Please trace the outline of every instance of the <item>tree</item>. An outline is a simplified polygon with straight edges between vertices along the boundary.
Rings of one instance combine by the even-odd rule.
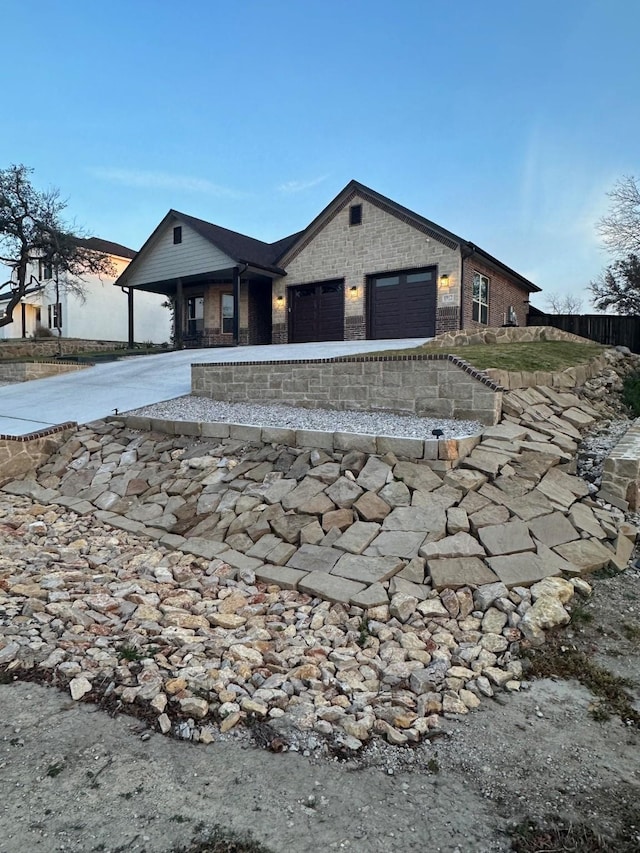
[[[608,195],[611,200],[610,212],[599,221],[597,227],[605,247],[615,256],[620,258],[630,255],[640,255],[640,187],[636,178],[632,176],[625,176],[614,185]]]
[[[640,314],[640,257],[632,253],[626,257],[616,261],[604,270],[600,277],[590,284],[593,304],[599,310],[613,309],[617,314],[630,315]]]
[[[550,313],[571,315],[580,314],[582,307],[582,298],[574,294],[565,294],[551,293],[545,296],[545,303]]]
[[[83,235],[64,221],[62,215],[67,206],[57,189],[41,191],[34,188],[30,179],[32,170],[23,165],[12,165],[0,171],[0,261],[11,269],[11,279],[0,286],[0,299],[9,298],[4,317],[0,318],[0,327],[12,322],[14,310],[33,283],[33,276],[28,279],[30,263],[41,261],[51,267],[57,295],[62,288],[82,297],[83,291],[83,276],[89,274],[111,274],[113,269],[109,258],[82,245]]]

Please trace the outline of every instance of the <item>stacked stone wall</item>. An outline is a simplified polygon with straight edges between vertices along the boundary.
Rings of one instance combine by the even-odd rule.
[[[275,402],[311,408],[346,410],[386,411],[429,417],[477,420],[485,424],[495,424],[500,419],[502,388],[455,356],[432,356],[357,358],[306,361],[214,364],[192,364],[192,391],[193,395],[231,402]]]

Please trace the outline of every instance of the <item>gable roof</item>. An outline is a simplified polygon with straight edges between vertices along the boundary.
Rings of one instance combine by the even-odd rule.
[[[294,241],[299,235],[295,234],[270,244],[248,236],[188,215],[172,209],[169,214],[189,225],[201,236],[213,244],[230,257],[239,263],[246,263],[281,273],[285,272],[276,265],[276,260],[290,243]]]
[[[286,266],[319,232],[334,217],[357,195],[414,227],[451,249],[459,249],[465,259],[475,255],[494,268],[505,273],[529,292],[540,292],[539,287],[479,247],[355,180],[351,180],[345,187],[304,230],[270,243],[233,231],[173,209],[168,212],[138,252],[121,256],[135,258],[115,283],[123,285],[136,268],[136,262],[170,221],[183,222],[238,264],[248,264],[279,275],[286,275]],[[98,241],[106,245],[119,246],[105,241]],[[118,248],[131,252],[124,247]]]
[[[451,249],[459,248],[465,257],[476,255],[513,278],[526,289],[531,292],[538,292],[540,288],[500,261],[474,244],[368,187],[352,179],[344,188],[299,235],[293,235],[294,239],[283,250],[277,261],[285,266],[315,237],[320,230],[356,196],[364,199],[414,227]]]
[[[137,253],[136,251],[117,243],[96,237],[90,237],[88,238],[78,238],[76,241],[78,245],[90,250],[123,258],[133,259]]]

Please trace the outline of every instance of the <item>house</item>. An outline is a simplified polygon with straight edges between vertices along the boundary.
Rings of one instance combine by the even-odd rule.
[[[27,274],[28,285],[21,303],[14,309],[12,322],[0,328],[0,338],[24,338],[49,332],[57,335],[59,328],[63,337],[95,340],[168,342],[171,334],[170,313],[163,304],[163,298],[157,294],[140,293],[134,315],[127,293],[113,287],[115,279],[121,276],[136,254],[134,250],[113,242],[94,237],[77,241],[85,248],[108,256],[114,271],[111,275],[86,274],[80,281],[84,295],[84,299],[66,287],[61,277],[57,298],[53,268],[39,258],[30,263]],[[0,312],[4,312],[9,296],[0,301]],[[131,319],[135,321],[133,329],[128,328]]]
[[[526,323],[530,294],[541,289],[482,249],[356,181],[351,181],[304,230],[273,243],[266,243],[171,209],[115,283],[137,293],[158,293],[174,302],[176,345],[205,346],[412,337],[429,337],[456,329]]]

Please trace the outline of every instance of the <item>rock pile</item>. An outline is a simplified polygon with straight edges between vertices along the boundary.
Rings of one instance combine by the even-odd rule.
[[[351,451],[331,454],[276,446],[248,447],[233,441],[207,445],[191,438],[138,433],[119,421],[95,423],[79,430],[32,478],[5,484],[1,510],[0,609],[2,620],[0,663],[12,669],[33,665],[68,684],[73,698],[103,695],[153,714],[159,729],[206,741],[215,737],[214,721],[227,731],[246,717],[269,722],[269,729],[327,737],[355,749],[376,733],[397,744],[418,740],[443,714],[465,714],[497,690],[519,690],[522,684],[521,645],[542,643],[547,629],[569,622],[568,604],[575,592],[590,593],[582,574],[610,564],[623,568],[633,552],[636,530],[591,496],[587,484],[573,474],[580,431],[596,422],[597,410],[575,394],[540,388],[509,392],[504,399],[505,420],[486,430],[472,453],[442,476],[423,464]]]

